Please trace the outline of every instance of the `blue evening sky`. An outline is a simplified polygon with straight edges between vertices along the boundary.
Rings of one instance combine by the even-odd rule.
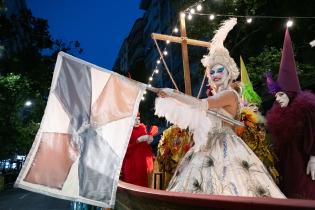
[[[53,38],[61,39],[65,41],[78,40],[81,44],[84,51],[79,57],[87,61],[110,70],[113,65],[120,48],[123,41],[128,35],[136,19],[143,16],[143,11],[139,9],[140,0],[113,0],[115,1],[95,0],[26,0],[27,6],[31,9],[34,16],[46,19],[48,20],[49,28]]]

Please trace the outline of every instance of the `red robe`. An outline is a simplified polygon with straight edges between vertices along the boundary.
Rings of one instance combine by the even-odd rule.
[[[141,186],[148,187],[148,174],[153,171],[153,155],[151,146],[145,141],[137,144],[137,138],[147,134],[145,125],[141,123],[138,127],[134,127],[131,136],[123,163],[121,172],[121,180],[129,183]]]
[[[280,181],[280,188],[287,197],[292,198],[315,199],[315,181],[311,180],[311,176],[306,174],[306,169],[310,156],[315,156],[315,95],[308,92],[302,92],[290,103],[288,107],[281,108],[276,102],[272,109],[267,114],[267,126],[272,136],[275,150],[279,159],[279,170],[282,177]]]

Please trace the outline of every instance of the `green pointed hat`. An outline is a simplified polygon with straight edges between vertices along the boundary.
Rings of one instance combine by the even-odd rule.
[[[240,59],[241,77],[241,81],[243,85],[242,96],[245,101],[249,103],[256,103],[259,105],[262,103],[261,99],[258,94],[254,91],[253,87],[248,75],[245,65],[241,56],[240,55]]]

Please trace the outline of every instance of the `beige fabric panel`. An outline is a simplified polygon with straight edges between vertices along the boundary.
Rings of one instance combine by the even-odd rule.
[[[134,108],[135,102],[138,96],[139,92],[139,88],[126,80],[122,80],[122,79],[113,74],[108,81],[99,97],[95,102],[92,107],[91,122],[92,126],[101,126],[113,121],[115,121],[132,115]]]
[[[71,139],[71,135],[67,134],[51,133],[42,133],[39,147],[36,154],[29,171],[24,180],[31,183],[36,184],[47,186],[54,188],[61,189],[67,177],[71,167],[74,162],[78,156],[78,151],[70,143]]]

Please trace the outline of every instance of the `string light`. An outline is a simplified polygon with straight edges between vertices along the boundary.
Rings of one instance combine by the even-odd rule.
[[[252,18],[248,18],[247,17],[246,22],[250,24],[251,22],[252,24]]]
[[[199,1],[187,8],[182,12],[180,14],[181,17],[185,18],[187,13],[187,19],[192,21],[193,15],[208,16],[210,20],[214,20],[217,16],[220,17],[228,17],[245,18],[248,24],[252,23],[253,19],[285,19],[287,20],[286,25],[288,27],[292,27],[294,23],[292,19],[315,19],[315,17],[303,17],[297,16],[293,17],[275,16],[253,16],[249,17],[244,15],[237,15],[219,14],[215,14],[217,15],[211,14],[199,13],[203,8],[201,3],[202,3],[206,0],[199,0]],[[153,86],[149,83],[152,82],[154,78],[154,74],[158,74],[159,72],[158,66],[161,62],[161,58],[156,61],[156,63],[157,63],[154,69],[153,68],[152,74],[149,78],[148,86],[151,87]],[[175,26],[172,31],[171,35],[173,35],[173,33],[178,33],[179,29]],[[165,46],[163,53],[164,56],[168,55],[168,53]],[[310,45],[315,46],[315,40],[313,40],[310,44]],[[166,45],[170,45],[170,40],[166,40]],[[142,97],[142,100],[145,100],[145,97]],[[145,90],[144,94],[148,93]]]
[[[293,21],[289,19],[286,24],[287,27],[292,27],[293,25]]]
[[[249,17],[257,19],[315,19],[315,16],[272,16],[256,15],[252,15]],[[248,18],[248,16],[243,15],[239,15],[221,14],[216,14],[216,16],[225,17],[229,17],[244,18]],[[211,15],[211,13],[200,13],[196,12],[195,15],[206,16]]]
[[[29,107],[32,105],[32,101],[29,100],[25,102],[24,105],[24,106]]]

